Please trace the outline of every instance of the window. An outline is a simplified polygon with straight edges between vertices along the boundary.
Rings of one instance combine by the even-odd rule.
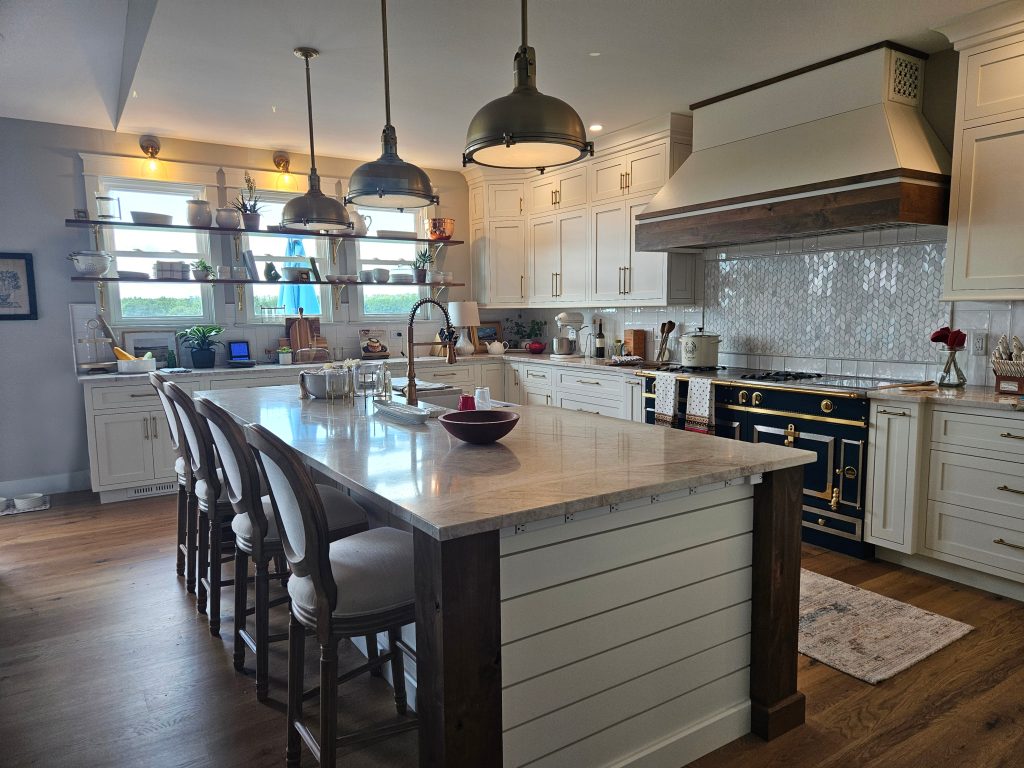
[[[178,284],[166,282],[108,283],[111,300],[112,322],[119,325],[143,322],[151,324],[212,321],[212,294],[209,287],[189,281]],[[139,272],[152,277],[157,261],[182,261],[190,263],[199,259],[210,261],[209,238],[205,233],[113,228],[104,231],[104,248],[114,254],[117,272]],[[120,202],[122,220],[131,222],[131,211],[141,211],[171,215],[174,225],[186,225],[187,200],[205,197],[205,186],[123,179],[100,179],[100,188],[105,195],[117,198]]]
[[[362,313],[364,317],[406,316],[417,301],[427,296],[427,289],[411,286],[364,286],[361,291],[362,299]],[[363,240],[358,242],[358,270],[385,268],[391,270],[402,268],[412,269],[419,243],[375,243]],[[406,231],[419,231],[417,213],[392,210],[359,208],[358,212],[368,218],[368,235],[374,236],[381,230]]]

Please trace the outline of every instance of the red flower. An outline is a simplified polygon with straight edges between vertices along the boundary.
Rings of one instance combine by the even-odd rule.
[[[954,330],[949,333],[946,345],[951,349],[960,349],[964,348],[967,339],[966,334],[959,330]]]
[[[947,343],[951,332],[949,326],[940,328],[931,335],[931,341],[944,344]]]

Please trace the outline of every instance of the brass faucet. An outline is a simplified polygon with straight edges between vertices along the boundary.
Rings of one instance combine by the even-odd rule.
[[[405,394],[407,404],[411,406],[419,405],[416,391],[414,361],[415,355],[415,346],[440,346],[447,349],[446,364],[454,364],[457,360],[455,346],[457,337],[446,308],[433,298],[423,298],[412,307],[409,318],[407,341],[408,351],[408,381]],[[439,332],[441,342],[432,342],[414,343],[414,318],[418,309],[426,303],[435,304],[442,312],[445,319],[445,328]]]

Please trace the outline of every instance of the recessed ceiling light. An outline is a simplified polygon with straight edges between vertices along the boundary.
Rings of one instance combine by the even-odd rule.
[[[594,131],[600,131],[603,129],[603,125],[599,124],[594,124],[589,126],[589,130]]]
[[[597,57],[601,55],[599,52],[593,52],[589,54],[592,57]]]

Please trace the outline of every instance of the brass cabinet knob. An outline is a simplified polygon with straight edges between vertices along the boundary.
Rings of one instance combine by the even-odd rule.
[[[760,405],[763,399],[762,393],[758,392],[754,392],[752,398],[752,405],[756,406]]]
[[[739,391],[738,400],[740,404],[746,404],[749,399],[749,395],[747,391],[743,390]]]
[[[833,411],[834,405],[832,401],[827,399],[823,399],[821,403],[821,410],[825,413],[829,413]]]
[[[827,521],[823,518],[818,518],[818,522],[817,520],[819,526],[825,526]]]

